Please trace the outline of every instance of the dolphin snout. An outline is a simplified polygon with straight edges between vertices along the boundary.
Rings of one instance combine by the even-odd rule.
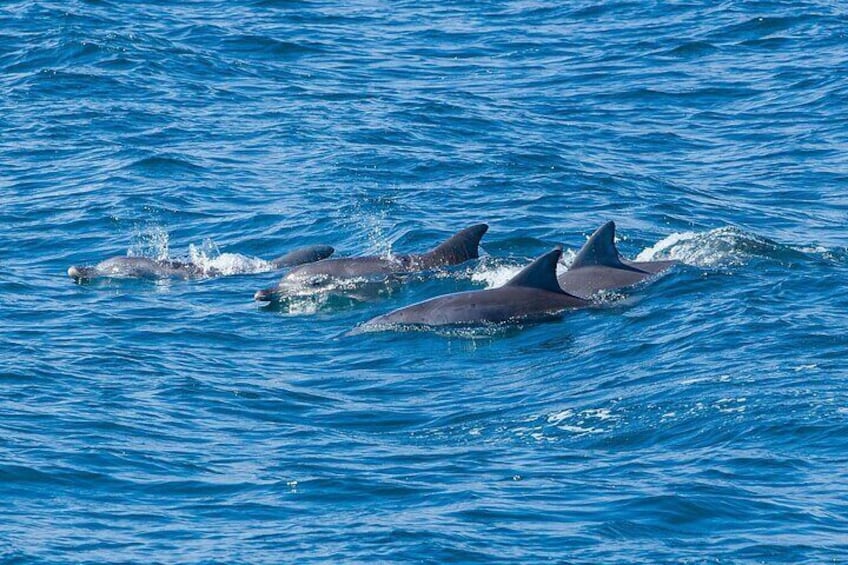
[[[91,268],[81,267],[76,266],[72,266],[67,269],[68,276],[76,282],[84,281],[91,277]]]
[[[276,287],[271,287],[273,288],[269,288],[258,290],[254,295],[254,301],[268,302],[274,299],[275,295],[278,291]]]

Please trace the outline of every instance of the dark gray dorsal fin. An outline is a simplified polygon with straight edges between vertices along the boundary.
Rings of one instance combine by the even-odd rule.
[[[594,232],[577,254],[569,269],[570,270],[588,266],[604,266],[629,269],[621,260],[614,242],[615,232],[615,222],[609,221]]]
[[[328,245],[314,245],[296,249],[271,261],[274,267],[279,268],[298,265],[318,261],[328,257],[334,253],[334,248]]]
[[[479,242],[488,229],[488,224],[478,224],[462,230],[422,257],[430,266],[455,265],[479,257]]]
[[[535,260],[507,282],[505,286],[516,286],[541,289],[562,294],[565,294],[558,284],[556,271],[558,262],[562,255],[562,248],[558,247],[553,250],[543,255]]]

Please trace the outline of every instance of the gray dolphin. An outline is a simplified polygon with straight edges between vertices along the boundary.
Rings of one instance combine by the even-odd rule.
[[[276,286],[257,291],[253,298],[258,301],[272,301],[277,299],[283,292],[285,286],[329,279],[352,279],[420,272],[458,264],[479,257],[479,242],[488,229],[487,224],[478,224],[462,230],[429,252],[421,254],[396,255],[388,258],[373,256],[330,259],[302,265],[291,270]]]
[[[202,276],[214,276],[221,274],[214,271],[205,271],[193,263],[173,260],[156,260],[144,257],[117,256],[105,260],[93,266],[72,266],[67,270],[68,274],[75,282],[82,283],[98,278],[133,278],[156,279],[174,278],[187,279]],[[299,248],[270,261],[274,268],[279,268],[298,265],[308,262],[320,260],[330,256],[335,250],[330,246],[324,245],[314,245]]]
[[[117,256],[105,260],[93,266],[71,266],[67,271],[69,276],[76,282],[84,282],[101,277],[158,279],[163,278],[189,278],[196,275],[198,268],[191,263],[167,260],[155,260],[144,257]]]
[[[591,306],[589,301],[562,291],[556,279],[556,266],[562,254],[561,248],[557,248],[538,258],[522,270],[502,287],[492,289],[462,292],[437,297],[396,310],[368,321],[357,329],[362,330],[409,326],[471,325],[514,322],[549,318],[569,309]]]
[[[578,253],[567,271],[558,277],[559,285],[567,292],[587,299],[599,291],[618,289],[636,284],[658,274],[680,262],[672,260],[640,262],[622,259],[614,243],[615,231],[615,222],[609,221],[595,231]]]

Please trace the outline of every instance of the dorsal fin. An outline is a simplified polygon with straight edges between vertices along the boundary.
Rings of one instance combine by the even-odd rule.
[[[556,270],[558,262],[562,255],[562,247],[558,247],[536,259],[511,279],[503,286],[515,286],[541,289],[561,294],[565,294],[558,284]]]
[[[277,268],[292,266],[319,261],[333,254],[335,249],[328,245],[314,245],[296,249],[271,261],[272,265]]]
[[[478,224],[462,230],[429,252],[419,257],[429,266],[455,265],[479,257],[479,242],[488,229],[488,224]]]
[[[569,269],[570,270],[588,266],[602,266],[629,269],[621,260],[617,249],[614,242],[615,232],[615,222],[609,221],[594,232],[577,254]]]

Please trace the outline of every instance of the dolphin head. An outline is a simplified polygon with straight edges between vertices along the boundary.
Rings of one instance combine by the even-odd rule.
[[[67,270],[68,276],[74,280],[74,282],[80,283],[85,282],[97,276],[97,269],[94,267],[76,266],[72,266]]]
[[[265,302],[271,302],[275,300],[279,295],[279,287],[275,286],[259,290],[255,292],[254,297],[254,301]]]

